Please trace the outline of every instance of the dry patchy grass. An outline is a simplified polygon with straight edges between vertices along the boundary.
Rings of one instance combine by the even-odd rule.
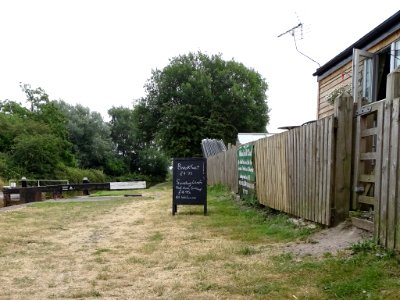
[[[234,298],[246,298],[262,293],[266,289],[274,289],[272,282],[281,280],[268,272],[270,262],[269,257],[274,251],[274,244],[257,244],[249,246],[246,242],[218,233],[218,228],[207,226],[201,207],[179,207],[178,215],[171,217],[171,190],[167,188],[145,192],[142,198],[82,203],[39,203],[20,210],[0,214],[1,235],[0,240],[0,276],[3,287],[0,291],[0,299],[70,299],[91,298],[114,299],[163,298],[168,299],[197,298],[201,299]],[[257,286],[247,284],[254,281],[258,282]],[[209,214],[213,213],[212,206]]]
[[[144,197],[129,199],[123,198],[106,201],[79,203],[39,203],[20,210],[0,214],[0,278],[1,282],[0,299],[182,299],[330,299],[316,281],[306,283],[305,267],[296,269],[292,258],[282,253],[282,242],[273,237],[277,230],[277,225],[265,232],[256,226],[257,220],[245,209],[235,208],[224,212],[217,196],[209,206],[209,216],[203,216],[203,208],[199,206],[179,206],[177,216],[171,216],[171,188],[165,187],[142,192]],[[303,278],[296,279],[295,274],[302,274]],[[309,269],[310,273],[317,273],[316,269]],[[241,220],[242,216],[249,218]]]

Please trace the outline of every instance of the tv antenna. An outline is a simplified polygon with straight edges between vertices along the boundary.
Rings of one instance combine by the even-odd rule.
[[[296,35],[297,32],[300,31],[300,34],[301,38],[299,39],[303,39],[303,28],[304,24],[302,23],[297,15],[296,13],[299,23],[295,26],[282,33],[277,36],[278,38],[286,35],[289,34],[293,36],[293,38],[296,50],[298,52],[302,55],[304,56],[315,63],[320,67],[320,64],[316,61],[310,57],[299,50],[297,46]]]

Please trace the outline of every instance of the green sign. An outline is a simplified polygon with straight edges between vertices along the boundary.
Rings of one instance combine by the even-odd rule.
[[[246,195],[254,193],[255,185],[255,172],[253,162],[254,145],[245,145],[238,148],[238,163],[239,183],[239,187],[241,195]]]

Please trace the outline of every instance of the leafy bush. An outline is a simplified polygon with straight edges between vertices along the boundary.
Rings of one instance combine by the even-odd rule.
[[[138,158],[136,163],[138,171],[140,172],[140,174],[151,176],[153,179],[157,179],[157,181],[164,181],[166,177],[168,172],[168,168],[170,164],[169,159],[161,152],[155,148],[146,148],[148,149],[141,150],[138,154]]]
[[[106,182],[107,178],[105,174],[100,170],[92,169],[82,169],[69,167],[65,167],[57,173],[57,178],[60,179],[65,179],[69,181],[71,183],[82,183],[83,178],[86,177],[88,178],[90,182]]]
[[[128,165],[123,159],[114,157],[112,157],[108,159],[105,166],[105,173],[110,176],[116,177],[121,176],[128,173]]]
[[[20,177],[25,176],[24,171],[21,167],[15,166],[13,162],[9,156],[5,153],[0,153],[0,176],[6,180],[11,179],[22,178]]]
[[[57,165],[61,160],[60,154],[61,154],[64,143],[61,139],[54,135],[50,134],[44,134],[42,135],[20,135],[14,140],[16,141],[12,148],[12,153],[10,156],[14,165],[18,166],[25,171],[25,176],[46,178],[54,177]]]

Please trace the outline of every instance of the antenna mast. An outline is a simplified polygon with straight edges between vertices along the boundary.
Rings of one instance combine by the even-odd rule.
[[[300,29],[301,35],[301,39],[303,39],[303,28],[304,24],[301,22],[296,14],[297,17],[299,21],[299,24],[282,33],[277,36],[278,38],[283,36],[287,34],[291,34],[293,37],[296,50],[298,52],[302,55],[304,56],[315,63],[320,67],[320,64],[316,61],[310,57],[299,50],[297,46],[296,37],[296,30]]]

